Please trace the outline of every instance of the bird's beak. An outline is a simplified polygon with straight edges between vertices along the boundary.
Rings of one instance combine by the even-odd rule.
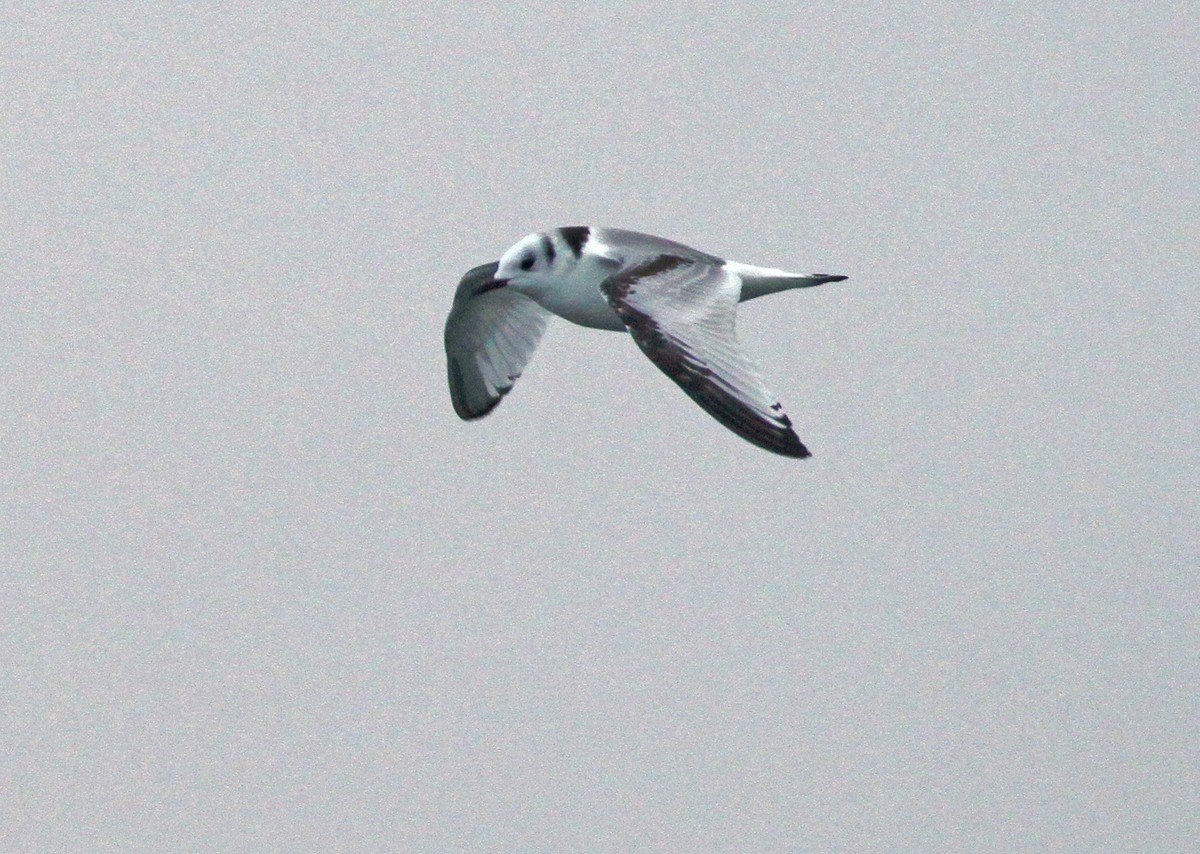
[[[476,293],[476,295],[501,288],[507,286],[509,280],[505,279],[498,279],[492,278],[479,287]]]

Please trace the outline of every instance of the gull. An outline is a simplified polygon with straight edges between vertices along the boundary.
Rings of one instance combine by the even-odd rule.
[[[766,388],[752,362],[741,351],[734,328],[737,303],[777,292],[846,280],[840,275],[795,273],[734,262],[659,237],[608,227],[568,226],[530,234],[511,247],[497,262],[477,266],[462,276],[444,333],[450,395],[455,412],[466,421],[488,415],[511,389],[535,350],[551,313],[584,327],[628,332],[647,357],[714,418],[737,435],[762,448],[792,458],[810,457],[778,400]]]

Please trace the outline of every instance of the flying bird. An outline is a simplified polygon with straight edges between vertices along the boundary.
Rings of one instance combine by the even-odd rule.
[[[628,332],[647,357],[713,417],[742,438],[775,453],[798,458],[810,456],[775,396],[770,393],[737,342],[735,327],[736,303],[781,291],[843,281],[846,275],[800,274],[729,261],[662,238],[614,228],[571,226],[530,234],[511,247],[498,261],[475,267],[462,276],[444,332],[451,400],[457,414],[466,421],[487,416],[510,390],[535,350],[550,313],[585,327]]]

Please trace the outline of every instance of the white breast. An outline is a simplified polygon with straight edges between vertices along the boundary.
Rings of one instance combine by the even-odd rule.
[[[623,332],[626,328],[611,307],[600,288],[600,283],[612,273],[612,267],[586,255],[563,278],[555,280],[552,285],[541,289],[530,295],[546,309],[567,320],[586,327]]]

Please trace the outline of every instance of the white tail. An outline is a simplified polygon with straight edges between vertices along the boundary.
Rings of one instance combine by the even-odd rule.
[[[825,274],[799,274],[776,269],[757,267],[727,260],[725,267],[743,280],[740,301],[744,301],[786,290],[818,286],[826,283],[844,281],[848,276]]]

